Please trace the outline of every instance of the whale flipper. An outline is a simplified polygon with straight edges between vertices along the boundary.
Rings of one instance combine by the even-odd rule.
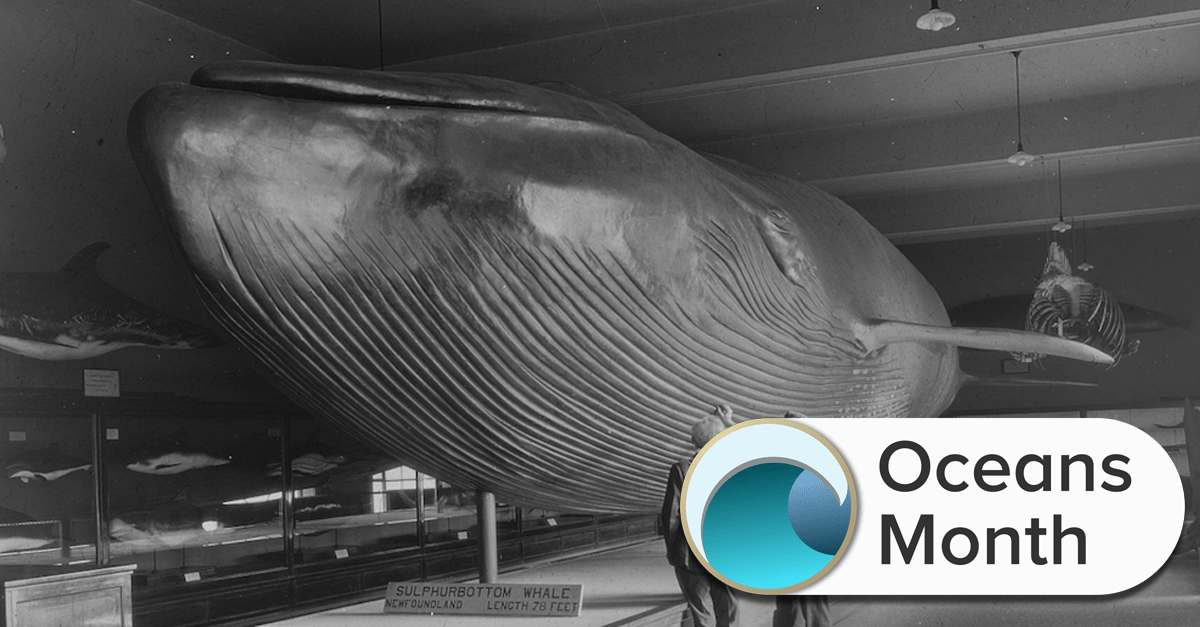
[[[1113,357],[1097,349],[1083,343],[1038,333],[1006,329],[955,327],[942,327],[895,321],[876,321],[869,324],[861,324],[856,327],[856,335],[867,351],[873,351],[886,345],[907,342],[930,342],[950,344],[965,348],[1018,352],[1032,352],[1094,363],[1113,364]]]

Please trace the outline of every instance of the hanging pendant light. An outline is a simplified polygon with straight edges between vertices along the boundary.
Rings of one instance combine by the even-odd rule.
[[[931,10],[923,15],[918,19],[916,24],[919,29],[936,32],[955,23],[956,19],[954,15],[946,11],[939,9],[937,0],[931,0]]]
[[[1079,233],[1080,233],[1081,249],[1081,255],[1084,261],[1075,267],[1082,272],[1091,271],[1095,266],[1087,261],[1086,227],[1086,222],[1081,222]]]
[[[1016,70],[1016,88],[1017,110],[1017,152],[1007,158],[1007,162],[1019,166],[1023,166],[1039,158],[1038,156],[1025,152],[1023,145],[1022,137],[1020,85],[1019,60],[1020,51],[1016,51],[1012,53],[1014,57]]]

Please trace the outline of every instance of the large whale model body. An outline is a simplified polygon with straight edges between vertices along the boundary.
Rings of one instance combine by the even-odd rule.
[[[960,382],[956,350],[942,335],[948,319],[938,295],[904,257],[847,205],[811,187],[697,154],[610,104],[581,95],[474,77],[363,72],[239,62],[203,67],[189,84],[158,85],[139,101],[130,118],[134,156],[196,275],[202,296],[228,333],[259,359],[278,386],[314,413],[421,469],[464,487],[486,488],[513,502],[584,511],[649,511],[659,506],[668,465],[687,454],[689,425],[718,402],[732,405],[741,417],[781,416],[788,410],[819,416],[936,416],[952,401]]]

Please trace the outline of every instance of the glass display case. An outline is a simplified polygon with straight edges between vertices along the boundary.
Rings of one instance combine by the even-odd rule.
[[[337,433],[291,406],[205,402],[159,395],[111,399],[73,399],[36,394],[0,395],[0,460],[6,476],[0,490],[0,576],[12,579],[93,567],[133,565],[134,616],[139,625],[200,625],[233,617],[259,616],[307,604],[327,602],[381,589],[392,581],[454,577],[478,569],[480,531],[475,490],[430,476]],[[655,534],[654,516],[582,515],[496,503],[499,562],[506,566]]]
[[[411,548],[418,546],[417,485],[415,472],[330,430],[323,428],[313,419],[293,420],[289,462],[292,493],[293,527],[298,561],[303,563]]]
[[[5,482],[0,491],[0,566],[58,566],[92,563],[96,558],[96,526],[94,522],[94,494],[95,488],[92,426],[87,413],[76,416],[48,416],[18,415],[6,417],[0,425],[0,463],[4,467]]]
[[[1176,466],[1181,477],[1181,481],[1190,487],[1189,469],[1183,424],[1184,410],[1180,407],[1115,409],[1087,411],[1086,416],[1092,418],[1106,418],[1125,422],[1144,431],[1159,443],[1169,455]],[[1190,497],[1190,489],[1186,489],[1184,493]]]
[[[277,471],[281,461],[282,418],[249,415],[228,416],[184,413],[177,410],[166,416],[133,415],[118,411],[105,414],[102,424],[109,564],[137,563],[137,574],[153,582],[185,582],[213,576],[284,566],[284,547],[281,509],[282,479]]]
[[[424,518],[427,544],[434,545],[463,541],[477,541],[479,534],[477,515],[476,491],[455,486],[447,482],[422,475],[426,482]],[[517,508],[497,501],[496,508],[497,539],[501,540],[519,533],[519,522]]]

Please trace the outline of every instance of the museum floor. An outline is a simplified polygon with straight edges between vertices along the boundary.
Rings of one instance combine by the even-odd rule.
[[[974,627],[1097,626],[1146,627],[1195,626],[1200,615],[1200,565],[1194,552],[1171,559],[1157,576],[1132,592],[1095,599],[1004,599],[997,597],[975,599],[892,597],[835,597],[832,601],[832,616],[839,627],[946,625],[970,625]],[[398,624],[435,627],[564,624],[573,627],[661,627],[691,624],[681,621],[684,607],[663,553],[661,540],[657,540],[547,563],[501,575],[501,581],[516,583],[577,583],[583,585],[583,609],[579,618],[510,618],[382,614],[382,599],[338,609],[270,623],[263,627],[368,627]],[[750,597],[744,604],[743,627],[769,626],[773,601],[764,597]]]

